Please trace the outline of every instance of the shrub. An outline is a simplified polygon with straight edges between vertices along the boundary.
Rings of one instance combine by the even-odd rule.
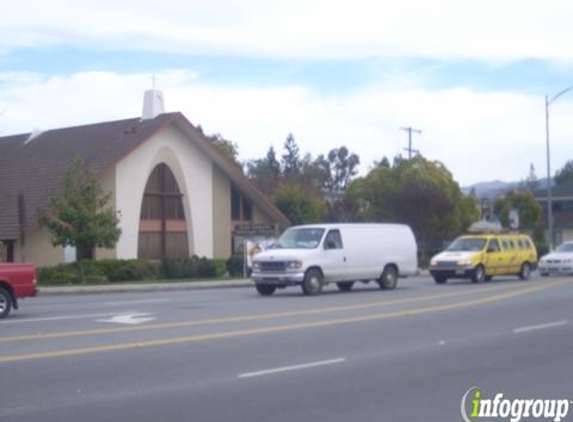
[[[103,283],[109,281],[125,281],[149,279],[157,278],[160,273],[159,265],[154,263],[141,260],[84,260],[83,264],[86,282],[93,283]],[[55,267],[43,268],[38,268],[38,277],[39,283],[44,285],[65,284],[73,284],[80,283],[79,269],[77,263],[71,263],[69,264],[62,264]]]
[[[198,271],[200,277],[205,277],[212,278],[216,277],[217,268],[215,262],[206,258],[202,258],[199,260]]]
[[[227,261],[227,269],[229,273],[229,276],[234,277],[242,277],[243,275],[244,267],[243,269],[244,264],[244,260],[243,255],[239,253],[240,254],[234,253]]]
[[[107,277],[106,276],[88,275],[89,276],[85,276],[84,283],[89,284],[106,284],[109,282]]]
[[[135,281],[156,278],[160,273],[159,265],[142,260],[130,260],[121,262],[123,263],[114,267],[110,267],[106,274],[109,281],[113,282],[122,281]]]
[[[535,242],[535,246],[537,250],[538,254],[539,259],[540,258],[548,253],[549,253],[550,249],[549,245],[545,242],[544,241],[542,242]]]
[[[180,279],[198,277],[198,257],[195,256],[189,259],[180,258],[174,259],[167,259],[163,260],[162,265],[162,271],[165,278],[172,279]]]
[[[105,276],[111,269],[121,265],[122,260],[118,260],[117,263],[113,260],[83,260],[82,265],[86,276],[94,276],[96,275],[101,276]],[[79,264],[76,262],[67,265],[73,268],[77,271],[79,271]]]
[[[147,280],[161,278],[174,279],[207,278],[221,277],[227,272],[226,260],[214,260],[193,256],[192,258],[166,259],[160,263],[138,259],[128,260],[87,260],[83,261],[85,281],[89,283],[97,283]],[[80,283],[78,263],[70,263],[48,268],[38,268],[38,282],[43,285],[56,285]]]
[[[64,265],[50,268],[38,268],[38,282],[43,285],[51,285],[72,284],[79,283],[80,278],[78,272],[68,266],[62,266]]]
[[[225,276],[228,272],[226,263],[227,261],[223,259],[214,259],[213,262],[215,263],[216,271],[216,277],[220,278],[221,277]]]
[[[116,268],[108,273],[107,277],[110,282],[125,281],[133,280],[134,281],[143,280],[144,276],[142,271],[135,265],[131,264]]]
[[[224,261],[218,260],[212,260],[204,257],[200,258],[196,255],[190,258],[165,259],[162,263],[162,271],[165,278],[172,279],[201,278],[212,278],[223,275],[227,269],[224,266]]]

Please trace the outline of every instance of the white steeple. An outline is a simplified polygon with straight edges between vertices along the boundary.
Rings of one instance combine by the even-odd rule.
[[[142,115],[142,120],[152,119],[161,114],[164,113],[164,97],[163,92],[158,90],[153,89],[145,91],[144,95],[144,99]]]

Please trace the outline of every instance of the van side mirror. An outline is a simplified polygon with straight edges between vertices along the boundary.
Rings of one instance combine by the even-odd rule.
[[[329,250],[330,249],[336,249],[336,243],[333,241],[327,241],[325,247],[326,245],[325,249]]]
[[[492,247],[488,247],[487,252],[488,253],[495,253],[496,251],[496,249]]]

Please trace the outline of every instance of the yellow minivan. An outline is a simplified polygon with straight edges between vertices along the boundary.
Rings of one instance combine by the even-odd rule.
[[[445,251],[431,258],[430,267],[430,272],[436,283],[441,284],[446,283],[448,279],[470,279],[476,283],[491,280],[494,276],[503,275],[516,275],[523,280],[530,279],[531,271],[537,266],[537,252],[534,245],[529,236],[521,234],[499,234],[475,234],[458,237]]]

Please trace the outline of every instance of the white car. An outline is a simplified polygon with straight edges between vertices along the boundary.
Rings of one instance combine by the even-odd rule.
[[[539,263],[538,268],[541,276],[547,276],[551,274],[573,274],[573,242],[564,242],[554,251],[542,257]]]

